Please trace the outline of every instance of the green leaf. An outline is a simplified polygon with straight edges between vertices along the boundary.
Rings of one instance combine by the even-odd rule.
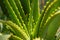
[[[22,6],[20,0],[14,0],[16,4],[16,6],[17,6],[20,13],[20,15],[21,15],[23,20],[26,21],[25,16],[25,14]]]
[[[39,4],[39,0],[33,0],[32,3],[33,1],[32,5],[32,9],[31,7],[32,12],[31,12],[33,15],[34,22],[36,23],[39,17],[40,11]]]
[[[19,19],[20,23],[22,22],[22,18],[19,11],[17,6],[16,5],[15,1],[13,0],[8,0],[8,1],[10,4],[17,17]]]
[[[47,36],[46,37],[47,37],[47,40],[49,39],[51,39],[51,40],[55,38],[55,35],[60,25],[60,14],[58,16],[56,16],[56,18],[51,22],[48,27]],[[53,38],[51,39],[51,38]]]
[[[10,4],[7,0],[4,0],[4,3],[7,8],[7,9],[9,13],[10,19],[15,23],[20,26],[20,23],[18,18],[17,17]],[[21,26],[21,28],[22,28],[22,27]]]
[[[39,4],[39,0],[32,0],[31,11],[30,16],[31,14],[30,19],[30,23],[34,26],[31,27],[32,31],[31,34],[33,38],[37,36],[37,32],[39,25],[38,27],[39,23],[38,21],[40,17],[40,11]]]
[[[60,19],[59,18],[60,17],[60,11],[58,11],[56,13],[53,14],[51,14],[51,16],[50,17],[48,17],[48,19],[47,19],[46,23],[44,24],[44,27],[41,28],[40,33],[41,36],[42,36],[43,38],[45,38],[45,36],[48,37],[46,35],[48,35],[48,33],[50,33],[49,35],[53,34],[53,37],[55,34],[54,33],[56,33],[57,29],[59,26],[60,25],[60,21],[59,21]],[[51,26],[51,28],[49,28],[49,25]],[[52,23],[52,25],[50,25]],[[49,32],[48,30],[50,30]],[[54,21],[55,20],[55,21]],[[53,22],[53,23],[52,22]],[[57,24],[56,24],[57,23]],[[54,24],[55,24],[55,25]],[[54,25],[54,26],[53,25]],[[56,27],[55,26],[56,26]],[[54,27],[55,27],[55,28]],[[47,31],[48,31],[48,32]],[[53,31],[53,32],[52,32]],[[50,32],[51,32],[51,33]],[[52,37],[52,36],[51,37]]]
[[[24,28],[27,33],[28,33],[26,26],[24,23],[23,19],[22,18],[18,9],[14,0],[10,0],[8,1],[13,9],[19,20],[21,25],[24,25],[22,27]],[[12,3],[13,3],[13,4],[12,5]],[[24,16],[24,15],[23,14],[23,16]]]
[[[21,38],[14,35],[10,35],[12,36],[8,39],[11,40],[24,40],[22,39]]]
[[[38,30],[38,34],[36,35],[40,36],[40,25],[43,17],[46,9],[51,2],[49,1],[51,0],[47,1],[45,7],[44,5],[44,9],[43,9],[39,19],[38,22],[37,26],[39,27],[37,28]]]
[[[44,27],[43,26],[47,19],[50,15],[50,14],[60,8],[57,7],[60,7],[59,3],[60,5],[60,0],[55,0],[53,1],[52,1],[46,9],[44,13],[44,15],[41,22],[40,27]]]
[[[22,29],[17,25],[11,21],[6,21],[0,20],[0,22],[1,22],[8,25],[14,30],[16,34],[14,34],[24,39],[29,39],[29,35],[26,34],[25,30]]]
[[[22,1],[24,0],[20,0],[24,11],[26,15],[27,13],[27,16],[30,12],[30,0],[26,0]]]

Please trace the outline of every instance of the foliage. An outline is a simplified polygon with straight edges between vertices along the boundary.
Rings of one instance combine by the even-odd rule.
[[[7,31],[10,35],[9,39],[12,40],[32,40],[38,38],[41,40],[57,40],[56,36],[55,35],[57,31],[58,27],[59,29],[60,23],[60,0],[52,0],[54,1],[47,0],[49,1],[45,3],[47,4],[45,5],[43,10],[40,12],[40,6],[39,8],[40,3],[39,5],[39,0],[0,0],[0,4],[4,14],[7,16],[7,20],[3,21],[5,20],[0,20],[0,22],[4,24],[6,26],[4,26],[5,30],[3,30],[2,34],[3,33],[5,32],[3,31],[8,30],[10,31]],[[1,35],[3,36],[5,35]]]

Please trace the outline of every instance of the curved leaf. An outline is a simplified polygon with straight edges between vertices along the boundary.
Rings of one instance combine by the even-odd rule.
[[[60,16],[60,11],[57,12],[55,14],[52,14],[48,19],[44,25],[44,27],[41,29],[40,35],[42,35],[44,38],[48,33],[47,33],[47,30],[49,33],[50,31],[48,31],[49,30],[49,26],[53,22],[53,24],[51,25],[51,27],[55,27],[55,28],[51,28],[50,30],[51,30],[51,32],[52,34],[55,35],[55,34],[53,34],[54,33],[54,31],[56,32],[57,29],[55,29],[55,28],[58,28],[58,25],[60,25],[59,23],[60,23],[60,21],[59,21],[60,19],[59,19],[59,16]],[[53,31],[53,29],[55,30]],[[55,22],[54,21],[55,20]],[[56,25],[56,27],[55,26]],[[57,23],[57,24],[56,24]],[[55,24],[55,25],[54,24]],[[54,25],[54,26],[53,25]],[[52,29],[52,30],[51,30]],[[53,32],[52,31],[53,31]]]
[[[17,25],[11,21],[4,21],[0,20],[0,22],[1,22],[8,25],[15,31],[16,35],[24,39],[29,39],[29,36],[24,32],[26,31],[22,29]]]

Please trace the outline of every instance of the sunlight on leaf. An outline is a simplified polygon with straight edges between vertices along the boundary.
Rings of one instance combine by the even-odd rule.
[[[0,40],[8,40],[8,38],[12,35],[6,34],[1,34],[0,32]]]

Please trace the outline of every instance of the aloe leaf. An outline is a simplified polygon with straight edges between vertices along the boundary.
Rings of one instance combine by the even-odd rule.
[[[44,8],[41,13],[41,15],[39,19],[40,23],[44,15],[46,9],[51,2],[49,1],[51,0],[47,1],[45,6],[44,7]]]
[[[31,34],[32,38],[35,38],[37,36],[38,28],[39,25],[37,21],[36,25],[34,25],[34,29],[33,27]]]
[[[6,30],[8,30],[14,34],[16,34],[16,33],[12,27],[6,24],[5,23],[5,27],[7,27],[8,29]],[[5,29],[6,29],[7,28],[5,28]],[[3,28],[3,30],[4,30],[4,29]]]
[[[33,37],[36,37],[37,35],[38,25],[37,27],[38,23],[37,22],[40,16],[39,17],[40,14],[39,9],[40,11],[39,6],[39,0],[33,0],[32,2],[31,11],[32,9],[31,14],[34,15],[30,18],[34,17],[33,18],[34,22],[36,25],[35,24],[33,28],[32,26],[32,30],[33,30],[31,34],[32,34]],[[31,19],[31,20],[32,20],[33,19]]]
[[[28,35],[27,28],[26,28],[26,25],[24,24],[24,22],[21,17],[22,25],[21,24],[10,4],[9,3],[8,0],[3,1],[5,2],[5,5],[7,5],[7,9],[8,9],[10,16],[13,22],[16,22],[17,25],[19,25],[21,28],[24,28]],[[22,26],[23,25],[23,26]]]
[[[21,0],[20,1],[22,5],[22,7],[26,16],[26,21],[25,23],[27,26],[29,14],[31,10],[30,4],[30,0],[23,0],[25,1]]]
[[[0,22],[1,22],[8,25],[15,31],[16,35],[24,39],[29,39],[29,36],[25,33],[26,32],[22,29],[17,25],[11,21],[5,21],[7,22],[0,20]]]
[[[20,26],[19,20],[16,15],[12,8],[7,0],[4,0],[4,4],[5,4],[7,8],[9,13],[10,19],[18,25]],[[22,28],[22,27],[21,26],[21,28]]]
[[[37,37],[35,36],[40,37],[39,33],[40,25],[40,20],[41,22],[40,18],[36,23],[33,23],[33,25],[31,34],[33,38]],[[38,16],[41,17],[41,16],[42,15]]]
[[[42,37],[45,37],[47,35],[47,31],[49,29],[49,24],[51,24],[51,22],[54,22],[55,23],[54,20],[58,20],[58,21],[56,21],[57,24],[56,24],[58,26],[59,25],[59,22],[58,22],[60,19],[58,20],[59,17],[58,16],[60,16],[60,11],[56,12],[55,14],[53,14],[50,17],[48,17],[48,19],[47,19],[46,23],[45,23],[43,28],[41,28],[40,34]],[[54,27],[57,28],[57,27],[54,26],[51,26],[51,27]],[[57,18],[56,17],[57,17]],[[56,18],[56,19],[55,18]],[[53,25],[53,24],[52,25]],[[54,28],[53,28],[54,29]],[[55,30],[56,30],[56,29]],[[49,32],[50,32],[50,31]]]
[[[25,1],[21,0],[20,0],[24,11],[27,15],[30,13],[30,0],[23,0]]]
[[[20,12],[19,12],[15,2],[13,1],[15,0],[7,0],[10,4],[12,8],[17,16],[21,24],[21,18],[23,17],[20,16]]]
[[[44,9],[43,9],[41,14],[40,21],[41,21],[44,15],[46,9],[51,2],[49,1],[47,1],[45,7],[44,5]]]
[[[48,27],[47,36],[46,35],[47,40],[50,39],[50,40],[54,39],[56,39],[55,36],[56,33],[60,25],[60,14],[53,20],[55,21],[52,21]],[[53,39],[51,39],[51,38],[52,38]]]
[[[42,19],[44,15],[44,13],[49,4],[52,3],[49,1],[51,0],[47,1],[45,7],[44,5],[44,10],[43,8],[41,15],[40,13],[40,17],[38,21],[39,24],[36,25],[39,26],[38,29],[38,34],[36,35],[41,36],[39,35],[40,31],[39,33],[40,29],[40,26]]]
[[[54,11],[56,10],[54,9],[57,9],[60,5],[59,6],[60,1],[58,0],[54,0],[54,1],[50,3],[46,10],[42,19],[42,21],[40,25],[40,27],[42,27],[51,13]]]
[[[33,14],[31,9],[31,12],[29,14],[28,23],[28,27],[27,27],[30,34],[32,30],[32,28],[33,18]]]
[[[9,4],[9,2],[7,2],[8,0],[4,2],[8,3],[5,5],[9,5],[7,6],[8,8],[10,13],[9,13],[11,18],[13,18],[13,21],[16,22],[21,28],[23,27],[26,29],[24,30],[28,30],[26,28],[27,27],[23,25],[25,25],[24,22],[22,27],[21,22],[20,24],[19,20],[15,14],[13,10]],[[16,21],[14,21],[14,20],[15,20]]]
[[[13,1],[15,0],[9,0],[9,2],[11,5],[16,14],[19,19],[21,24],[22,24],[24,29],[27,31],[26,25],[25,25],[23,20],[21,16],[20,17],[20,12],[19,12],[15,2]],[[13,3],[13,4],[12,5],[12,3]]]
[[[32,4],[32,8],[31,8],[33,15],[34,22],[36,23],[38,19],[40,13],[39,10],[39,0],[35,0],[31,1],[34,2]]]
[[[29,15],[28,27],[27,25],[28,29],[30,36],[31,36],[32,31],[34,27],[35,22],[34,24],[33,22],[34,22],[32,11]]]
[[[20,0],[14,0],[17,6],[21,16],[22,16],[23,20],[26,21],[25,18],[25,14],[22,6]]]
[[[29,14],[29,26],[30,24],[29,29],[31,29],[30,32],[32,32],[33,28],[34,30],[33,23],[36,23],[38,19],[40,14],[39,9],[39,0],[34,0],[32,1],[31,12]]]
[[[24,40],[22,39],[21,38],[14,35],[10,35],[12,36],[8,39],[11,40]]]

